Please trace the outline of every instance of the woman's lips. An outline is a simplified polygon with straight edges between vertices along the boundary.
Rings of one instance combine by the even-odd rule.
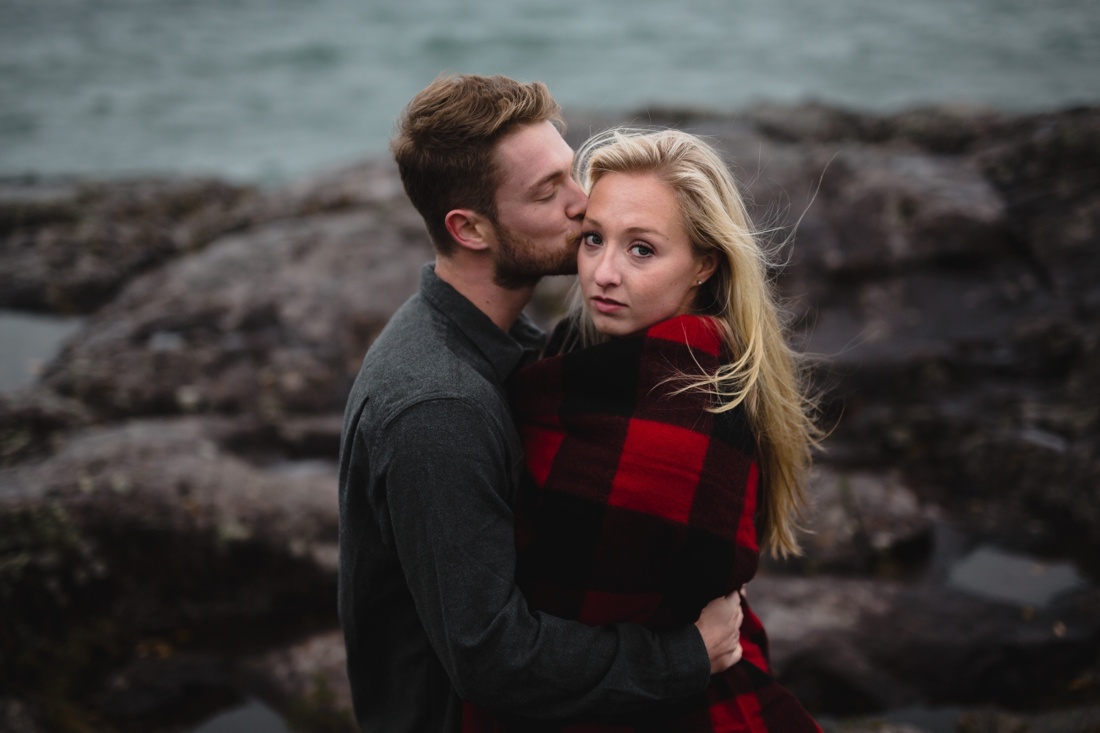
[[[596,296],[590,299],[594,309],[601,314],[611,314],[625,307],[625,304],[610,298]]]

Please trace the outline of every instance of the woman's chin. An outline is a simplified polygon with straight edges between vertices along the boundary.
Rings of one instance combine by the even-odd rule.
[[[600,334],[610,337],[624,337],[644,332],[652,324],[646,325],[640,325],[636,323],[630,323],[608,319],[603,319],[602,323],[598,320],[594,319],[594,325],[596,329]]]
[[[599,314],[592,314],[592,320],[596,331],[605,336],[613,337],[617,337],[629,334],[628,327],[620,320],[615,319]]]

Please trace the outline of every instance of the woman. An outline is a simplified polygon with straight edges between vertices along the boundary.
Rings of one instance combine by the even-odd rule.
[[[741,587],[755,575],[761,547],[781,556],[797,553],[796,522],[803,500],[802,486],[817,435],[769,285],[766,254],[756,239],[733,179],[720,157],[699,138],[677,131],[643,132],[613,131],[586,145],[579,156],[580,176],[590,194],[578,259],[578,291],[573,313],[556,332],[551,348],[562,351],[519,372],[514,383],[515,412],[524,438],[529,479],[516,508],[520,585],[533,608],[596,625],[629,619],[659,630],[694,620],[707,601]],[[713,678],[706,693],[625,719],[543,722],[497,717],[503,731],[820,731],[796,699],[771,678],[765,633],[745,603],[741,662]]]

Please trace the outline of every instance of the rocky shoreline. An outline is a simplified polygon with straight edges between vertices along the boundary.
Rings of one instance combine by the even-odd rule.
[[[800,347],[819,356],[812,369],[830,434],[815,477],[807,556],[792,564],[768,564],[750,592],[772,636],[775,667],[812,709],[850,730],[920,730],[852,720],[914,705],[967,707],[959,730],[1095,731],[1100,725],[1100,187],[1100,107],[1019,116],[959,108],[925,108],[883,117],[812,104],[754,107],[736,115],[657,109],[621,120],[572,119],[571,141],[618,121],[675,125],[713,138],[751,195],[757,225],[772,230],[788,264],[776,274]],[[106,181],[25,178],[0,181],[0,309],[85,316],[84,325],[31,387],[0,396],[0,730],[183,731],[242,696],[259,696],[303,731],[351,730],[335,611],[336,459],[343,402],[364,350],[415,285],[430,248],[389,161],[367,161],[274,190],[191,178]],[[990,542],[1040,558],[1072,558],[1090,580],[1040,606],[991,600],[927,579],[936,526],[961,526],[970,543]],[[547,325],[559,314],[566,281],[552,278],[541,287],[532,313]]]

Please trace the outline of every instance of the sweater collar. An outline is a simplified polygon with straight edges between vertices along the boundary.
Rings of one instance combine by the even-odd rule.
[[[484,356],[501,382],[505,381],[516,369],[536,359],[545,343],[546,334],[523,312],[507,334],[502,330],[483,312],[464,296],[436,275],[434,263],[427,263],[421,270],[420,292],[427,301],[454,324]]]

